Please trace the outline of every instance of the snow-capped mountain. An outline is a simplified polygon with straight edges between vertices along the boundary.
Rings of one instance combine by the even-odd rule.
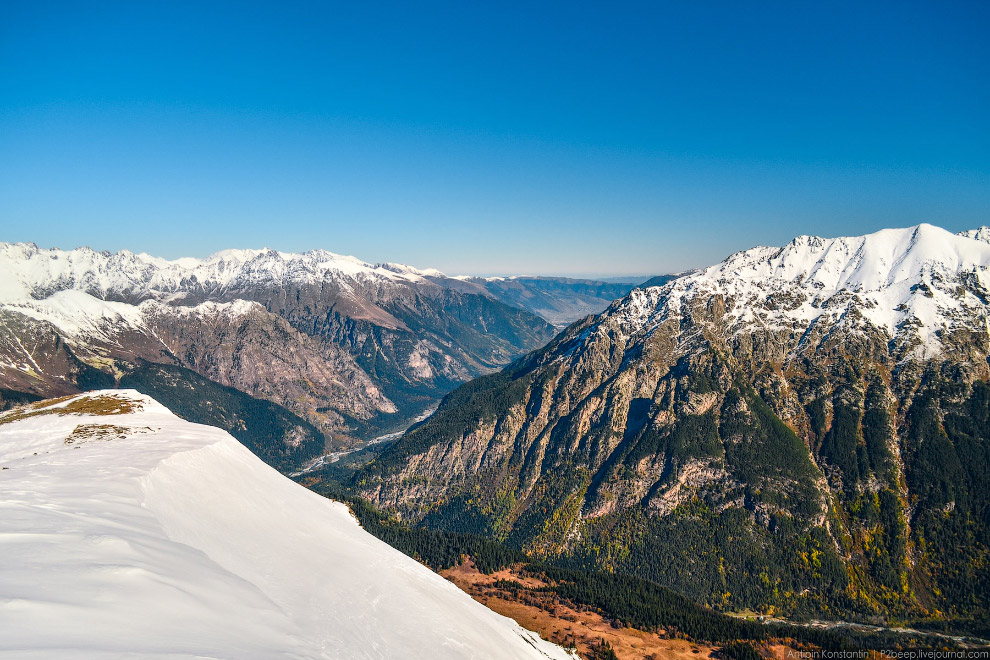
[[[990,286],[990,227],[955,235],[928,223],[904,229],[889,229],[858,237],[822,238],[802,235],[781,248],[759,247],[737,253],[718,264],[663,286],[638,290],[614,305],[607,314],[609,323],[619,323],[630,336],[646,336],[661,324],[686,312],[684,308],[705,300],[707,305],[717,300],[725,307],[715,331],[732,335],[744,334],[757,328],[764,332],[799,333],[803,339],[790,348],[801,350],[814,338],[817,325],[862,324],[866,331],[883,331],[892,341],[924,352],[938,350],[959,330],[985,332]]]
[[[355,491],[412,521],[441,521],[455,531],[493,530],[534,553],[644,576],[720,608],[859,616],[985,616],[990,592],[990,492],[986,488],[990,464],[990,229],[956,235],[929,224],[851,238],[798,237],[784,247],[756,247],[657,287],[637,289],[595,318],[572,325],[549,344],[501,372],[452,393],[429,421],[412,430],[354,477]]]
[[[971,238],[985,242],[990,242],[990,227],[984,226],[977,229],[960,232],[960,236]]]
[[[502,365],[551,338],[553,328],[535,315],[500,303],[485,294],[448,288],[441,273],[394,264],[373,264],[321,250],[295,255],[268,250],[228,250],[203,259],[166,260],[133,252],[105,253],[83,248],[69,251],[40,249],[33,244],[0,244],[0,388],[49,395],[79,391],[87,383],[106,384],[101,374],[118,378],[142,362],[173,364],[288,408],[317,426],[338,445],[402,425],[458,383]]]
[[[57,249],[44,250],[32,244],[0,244],[0,276],[4,283],[0,291],[0,300],[43,299],[55,292],[70,289],[85,291],[100,299],[135,302],[151,299],[173,302],[177,299],[216,298],[264,286],[284,287],[293,284],[319,284],[333,279],[350,285],[356,282],[425,282],[425,276],[441,274],[434,270],[421,271],[401,264],[369,264],[354,257],[335,254],[324,250],[315,250],[300,254],[279,252],[270,249],[221,251],[203,259],[187,258],[169,260],[123,250],[117,253],[97,252],[85,247],[69,251]]]
[[[154,400],[131,390],[113,390],[42,402],[0,414],[0,542],[5,550],[0,568],[0,654],[26,658],[228,658],[232,660],[405,658],[569,658],[569,654],[477,603],[446,580],[363,531],[344,505],[327,500],[280,476],[222,430],[181,421]]]

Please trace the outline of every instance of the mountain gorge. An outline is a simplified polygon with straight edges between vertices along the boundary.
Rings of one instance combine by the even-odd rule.
[[[540,316],[556,326],[561,328],[586,316],[600,313],[613,301],[626,295],[640,284],[557,277],[458,277],[465,289],[483,293],[512,306],[524,309]],[[659,276],[650,280],[671,280],[673,276]]]
[[[552,338],[554,328],[539,317],[476,292],[463,291],[436,283],[449,280],[438,273],[394,264],[373,265],[324,251],[293,254],[264,250],[231,250],[203,259],[166,260],[132,252],[100,253],[85,248],[69,251],[40,249],[30,244],[0,244],[0,381],[5,389],[48,397],[111,385],[144,363],[176,366],[289,410],[320,430],[336,448],[401,427],[459,383],[498,368]]]
[[[990,595],[990,496],[986,476],[990,467],[990,330],[990,245],[986,228],[956,236],[930,224],[832,240],[803,235],[782,248],[759,247],[735,254],[718,265],[628,295],[595,317],[576,322],[542,349],[450,393],[430,419],[410,431],[352,478],[351,490],[423,527],[482,534],[565,566],[588,567],[644,577],[722,610],[753,609],[770,614],[868,619],[987,618]]]

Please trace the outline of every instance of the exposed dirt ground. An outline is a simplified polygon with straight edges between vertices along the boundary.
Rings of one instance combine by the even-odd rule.
[[[575,609],[554,598],[529,590],[545,585],[540,581],[523,575],[510,568],[489,575],[481,574],[470,561],[440,573],[484,605],[548,639],[564,646],[575,646],[582,657],[588,657],[591,644],[603,639],[609,643],[620,660],[666,659],[677,660],[712,658],[716,647],[692,643],[682,639],[667,639],[662,635],[626,627],[615,628],[599,614]],[[495,583],[498,579],[515,581],[528,588],[514,592],[498,588]]]

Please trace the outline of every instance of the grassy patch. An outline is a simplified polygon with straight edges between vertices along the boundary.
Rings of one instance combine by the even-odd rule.
[[[60,414],[116,415],[122,415],[134,412],[140,412],[142,408],[141,404],[130,399],[114,395],[103,395],[92,397],[80,397],[61,408]]]
[[[97,415],[102,416],[130,414],[142,410],[141,404],[129,399],[114,395],[101,395],[99,396],[69,396],[44,400],[14,409],[0,416],[0,424],[5,424],[33,417],[52,414],[63,415],[75,414],[82,415]],[[63,407],[58,405],[68,401]]]
[[[69,436],[65,440],[65,445],[70,445],[83,442],[92,441],[101,441],[115,439],[123,439],[127,437],[129,429],[125,427],[103,424],[84,424],[76,426]]]

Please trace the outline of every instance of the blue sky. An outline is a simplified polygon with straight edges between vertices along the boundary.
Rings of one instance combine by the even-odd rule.
[[[511,3],[210,3],[4,3],[0,11],[0,240],[153,252],[166,257],[201,256],[228,247],[269,247],[290,251],[324,248],[374,261],[396,261],[458,273],[617,274],[668,272],[710,263],[755,244],[780,244],[799,234],[841,235],[928,221],[956,231],[990,221],[990,2],[787,2]]]

